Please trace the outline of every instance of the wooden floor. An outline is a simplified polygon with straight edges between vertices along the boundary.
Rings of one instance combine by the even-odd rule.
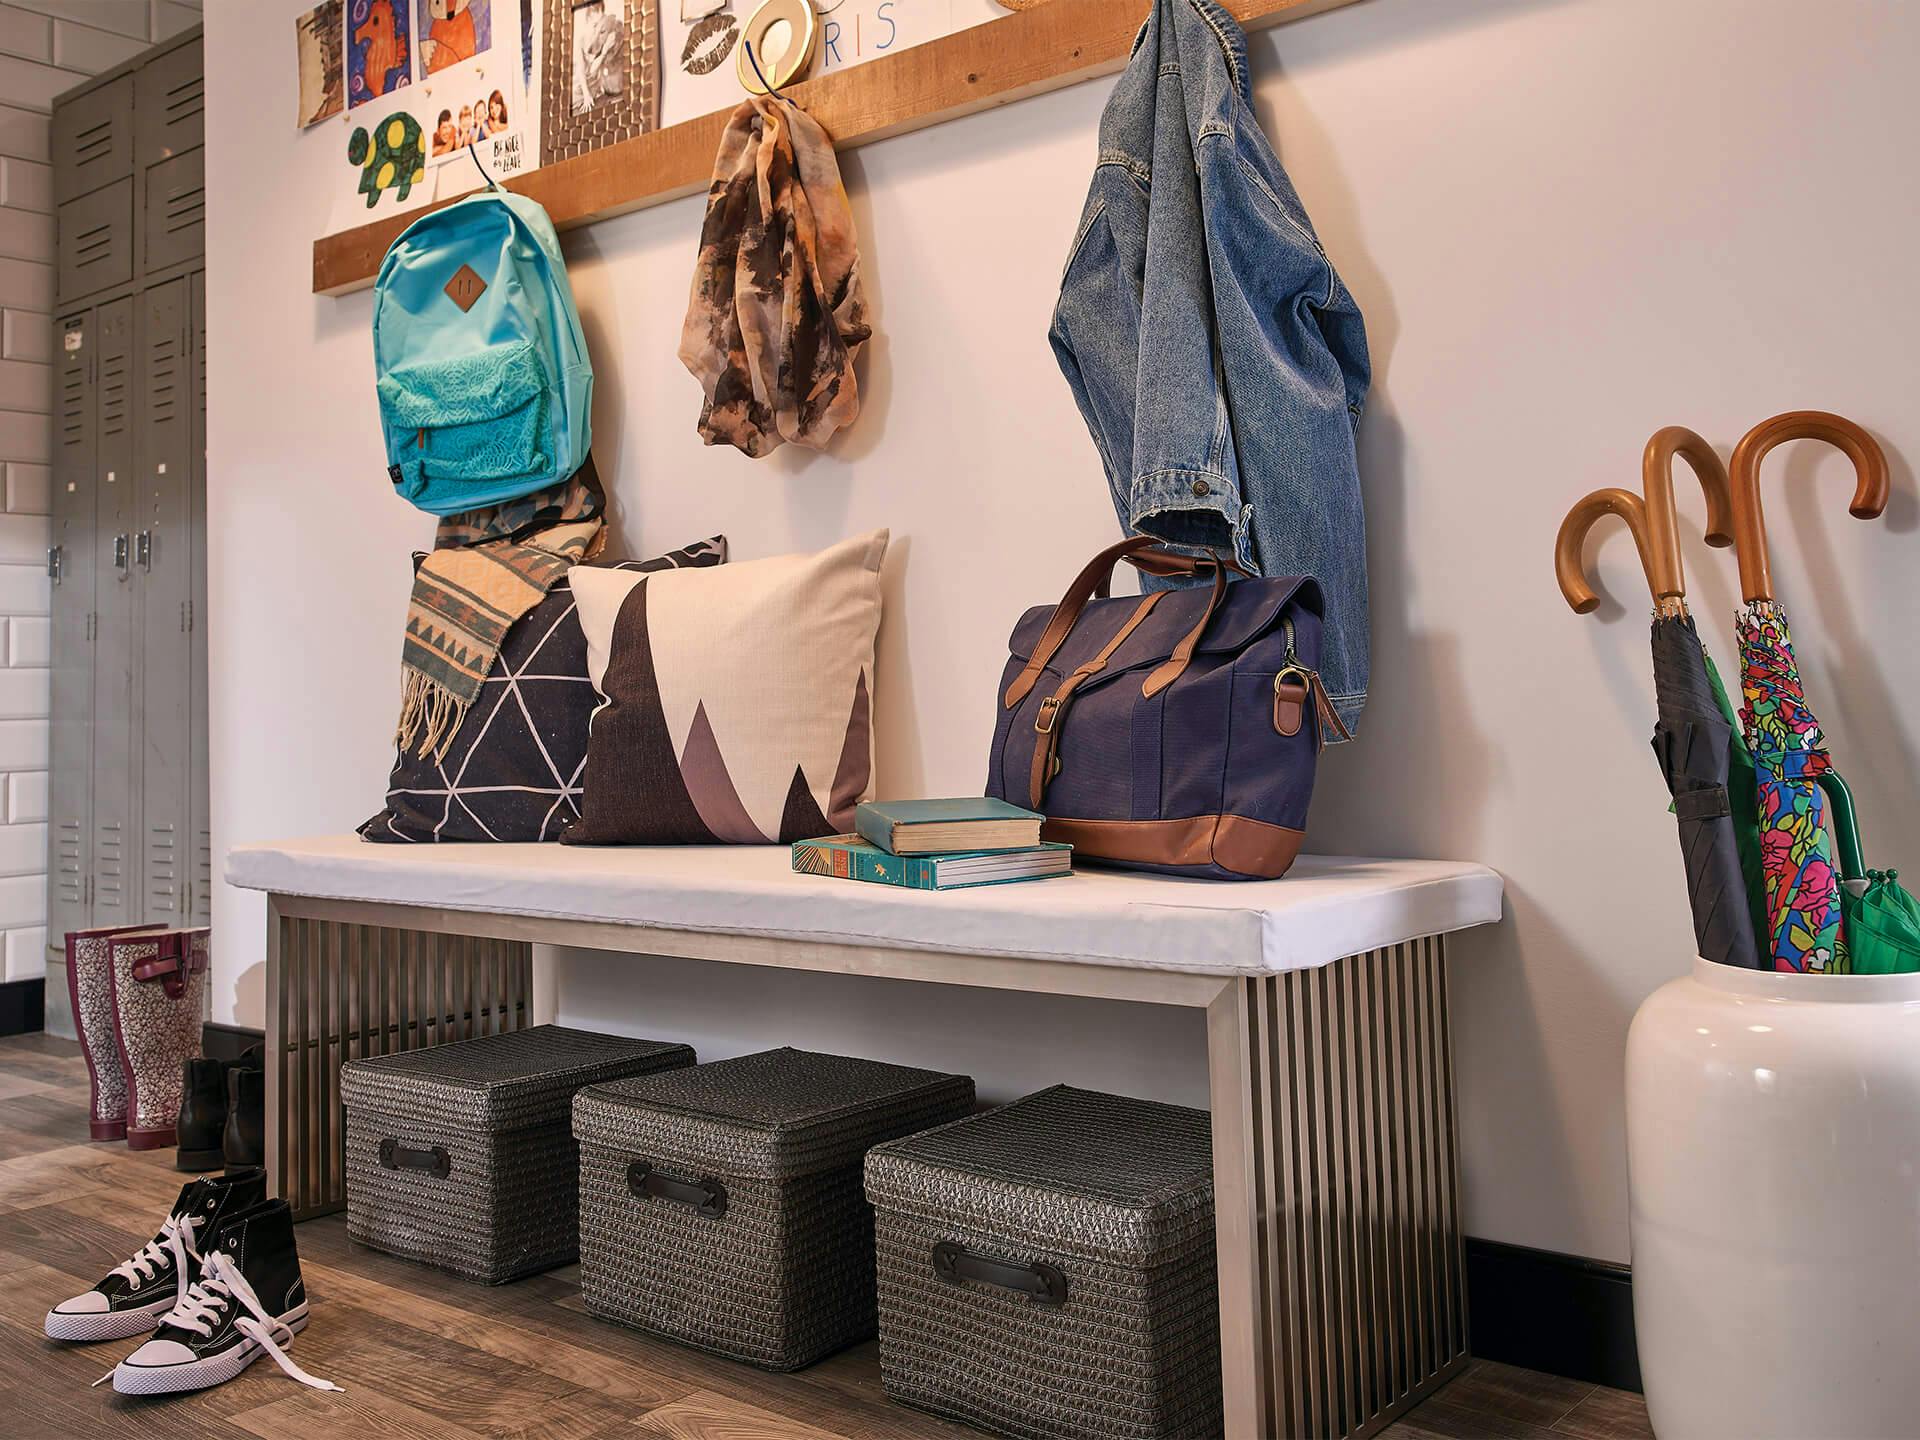
[[[259,1437],[263,1440],[311,1440],[348,1435],[446,1440],[572,1440],[620,1436],[633,1440],[905,1440],[909,1437],[970,1437],[977,1433],[891,1404],[883,1396],[873,1343],[791,1376],[771,1376],[593,1320],[582,1309],[573,1268],[500,1287],[478,1287],[349,1244],[339,1215],[316,1220],[296,1230],[314,1320],[290,1350],[303,1367],[346,1388],[340,1395],[297,1387],[264,1358],[223,1387],[181,1397],[137,1401],[89,1386],[136,1344],[62,1345],[44,1339],[41,1320],[50,1305],[88,1287],[151,1236],[182,1184],[168,1152],[131,1153],[122,1145],[86,1144],[87,1077],[75,1045],[42,1035],[0,1040],[0,1434],[28,1437]],[[1396,1440],[1483,1437],[1493,1440],[1633,1440],[1651,1435],[1639,1397],[1482,1361],[1386,1434]]]

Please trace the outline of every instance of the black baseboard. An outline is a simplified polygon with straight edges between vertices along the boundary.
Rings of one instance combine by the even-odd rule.
[[[1630,1270],[1625,1266],[1469,1237],[1465,1242],[1471,1345],[1474,1356],[1638,1393],[1642,1388],[1635,1338]]]
[[[0,983],[0,1037],[38,1032],[44,1030],[45,1014],[45,977]]]
[[[248,1048],[265,1043],[262,1030],[210,1022],[203,1024],[203,1053],[208,1057],[225,1061],[234,1061]]]

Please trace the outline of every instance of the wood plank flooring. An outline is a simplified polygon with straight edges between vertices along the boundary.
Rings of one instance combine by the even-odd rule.
[[[502,1287],[479,1287],[349,1244],[340,1215],[312,1221],[296,1231],[314,1319],[290,1352],[308,1371],[346,1387],[343,1395],[296,1387],[265,1359],[225,1386],[185,1396],[143,1401],[88,1387],[136,1343],[66,1346],[44,1339],[41,1322],[48,1306],[87,1287],[149,1238],[182,1184],[169,1151],[143,1153],[85,1142],[88,1080],[75,1045],[38,1034],[0,1041],[0,1431],[41,1440],[188,1437],[329,1440],[343,1435],[452,1440],[964,1440],[978,1433],[889,1403],[881,1390],[876,1347],[870,1342],[792,1376],[769,1375],[590,1319],[580,1304],[576,1266]],[[1639,1396],[1478,1361],[1469,1372],[1385,1433],[1397,1440],[1652,1440]]]

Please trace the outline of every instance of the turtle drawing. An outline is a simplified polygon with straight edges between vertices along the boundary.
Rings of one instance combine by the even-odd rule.
[[[413,184],[424,181],[426,160],[420,125],[410,113],[398,112],[378,123],[370,134],[366,128],[356,128],[350,138],[347,154],[350,163],[363,167],[358,189],[366,195],[368,209],[375,206],[383,190],[394,189],[398,200],[405,201]]]

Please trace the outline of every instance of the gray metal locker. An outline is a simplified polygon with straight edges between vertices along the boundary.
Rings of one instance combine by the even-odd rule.
[[[135,528],[133,536],[134,567],[141,594],[136,686],[139,697],[143,920],[173,924],[183,923],[190,854],[190,818],[192,650],[187,620],[192,588],[191,497],[194,403],[189,335],[191,307],[185,278],[146,288],[141,297],[140,344],[140,409]]]
[[[95,607],[92,844],[94,925],[129,923],[142,918],[137,909],[136,787],[135,596],[132,547],[137,495],[135,430],[136,394],[135,306],[130,298],[99,306],[98,494],[94,551],[97,567]]]
[[[143,232],[143,273],[151,274],[185,263],[203,254],[205,200],[204,177],[204,148],[196,148],[153,165],[147,172]]]
[[[202,44],[198,37],[146,61],[134,75],[138,118],[137,163],[145,167],[203,144],[204,97]]]
[[[54,573],[48,904],[50,985],[61,984],[60,941],[66,930],[120,922],[207,923],[212,889],[205,607],[205,376],[204,233],[203,92],[200,37],[194,30],[59,98],[52,121],[60,349],[54,357],[57,402],[49,569]],[[52,1003],[49,1023],[70,1034],[64,1004]]]
[[[94,585],[96,572],[97,338],[92,311],[80,311],[58,321],[55,357],[56,421],[52,473],[49,569],[51,584],[51,720],[48,810],[48,934],[51,940],[92,923],[88,891],[91,806]]]
[[[206,436],[207,362],[205,284],[204,271],[190,276],[193,411],[190,525],[192,560],[187,614],[191,654],[191,737],[189,809],[192,850],[186,923],[210,925],[213,872],[210,808],[210,752],[208,610],[208,542]]]
[[[134,75],[124,75],[54,107],[50,135],[54,198],[57,205],[131,175],[134,167]]]
[[[59,205],[57,214],[56,289],[63,303],[126,284],[133,276],[134,242],[133,179],[129,177]]]

